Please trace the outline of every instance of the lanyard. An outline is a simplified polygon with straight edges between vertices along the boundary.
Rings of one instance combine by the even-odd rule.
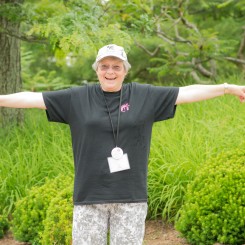
[[[107,103],[106,98],[102,89],[101,88],[104,99],[107,110],[111,125],[114,139],[116,148],[117,146],[119,135],[120,119],[121,110],[122,98],[122,92],[123,88],[122,86],[120,93],[120,99],[118,111],[117,129],[117,135],[115,135],[115,132],[112,120],[111,114]]]

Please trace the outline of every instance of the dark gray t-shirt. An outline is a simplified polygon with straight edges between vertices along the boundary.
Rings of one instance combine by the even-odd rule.
[[[50,121],[59,122],[69,124],[71,132],[75,169],[74,192],[73,199],[75,205],[82,204],[114,203],[143,202],[147,202],[147,170],[152,128],[154,122],[168,119],[174,117],[176,107],[175,104],[178,94],[179,88],[175,87],[161,87],[149,85],[144,85],[136,83],[127,83],[123,87],[120,126],[118,144],[128,156],[131,169],[113,173],[110,173],[107,158],[111,156],[111,151],[115,146],[111,125],[104,99],[102,90],[99,85],[89,85],[51,92],[43,92],[44,101],[47,108],[47,116]],[[115,132],[116,130],[120,92],[111,93],[104,92],[112,117]]]

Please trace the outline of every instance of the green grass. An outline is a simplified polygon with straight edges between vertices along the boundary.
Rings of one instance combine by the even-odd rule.
[[[62,125],[47,122],[45,112],[38,110],[28,110],[26,113],[26,119],[24,124],[20,127],[10,128],[0,131],[1,138],[0,147],[0,180],[1,184],[0,189],[0,210],[4,210],[5,213],[10,213],[16,200],[26,195],[31,186],[40,185],[44,183],[45,178],[51,178],[57,175],[61,172],[65,173],[73,171],[73,164],[69,128]]]
[[[152,145],[150,155],[148,181],[149,195],[149,218],[161,217],[166,220],[171,221],[175,218],[183,201],[187,184],[194,178],[196,171],[205,161],[219,152],[243,147],[245,131],[244,127],[245,115],[245,104],[240,104],[238,100],[230,96],[226,96],[212,100],[186,105],[178,106],[175,118],[161,123],[156,123],[153,129]],[[26,113],[26,119],[24,124],[20,127],[5,129],[0,129],[0,135],[1,139],[0,146],[0,211],[8,214],[12,212],[16,201],[27,194],[28,190],[33,186],[40,185],[44,183],[45,178],[52,178],[60,173],[73,173],[73,160],[71,146],[69,127],[65,125],[54,123],[49,123],[46,118],[45,112],[38,110],[28,110]]]
[[[154,126],[150,158],[148,179],[149,201],[149,217],[154,218],[160,216],[165,220],[172,221],[176,216],[181,205],[182,205],[187,185],[194,177],[197,169],[211,157],[222,151],[236,149],[244,145],[244,140],[245,130],[244,126],[245,118],[245,105],[240,103],[237,99],[230,96],[227,96],[207,101],[191,104],[182,105],[177,108],[176,117],[163,123],[158,123]]]

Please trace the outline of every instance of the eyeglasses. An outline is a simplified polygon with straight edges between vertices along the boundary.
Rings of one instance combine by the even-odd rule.
[[[123,68],[123,66],[115,65],[116,66],[111,66],[111,69],[114,71],[118,72],[122,70]],[[102,71],[108,71],[110,68],[110,66],[108,65],[99,65],[99,69]]]

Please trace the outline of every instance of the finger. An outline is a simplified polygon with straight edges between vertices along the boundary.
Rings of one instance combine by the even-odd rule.
[[[245,102],[245,97],[244,96],[240,96],[239,98],[241,103],[242,101],[242,103]]]

